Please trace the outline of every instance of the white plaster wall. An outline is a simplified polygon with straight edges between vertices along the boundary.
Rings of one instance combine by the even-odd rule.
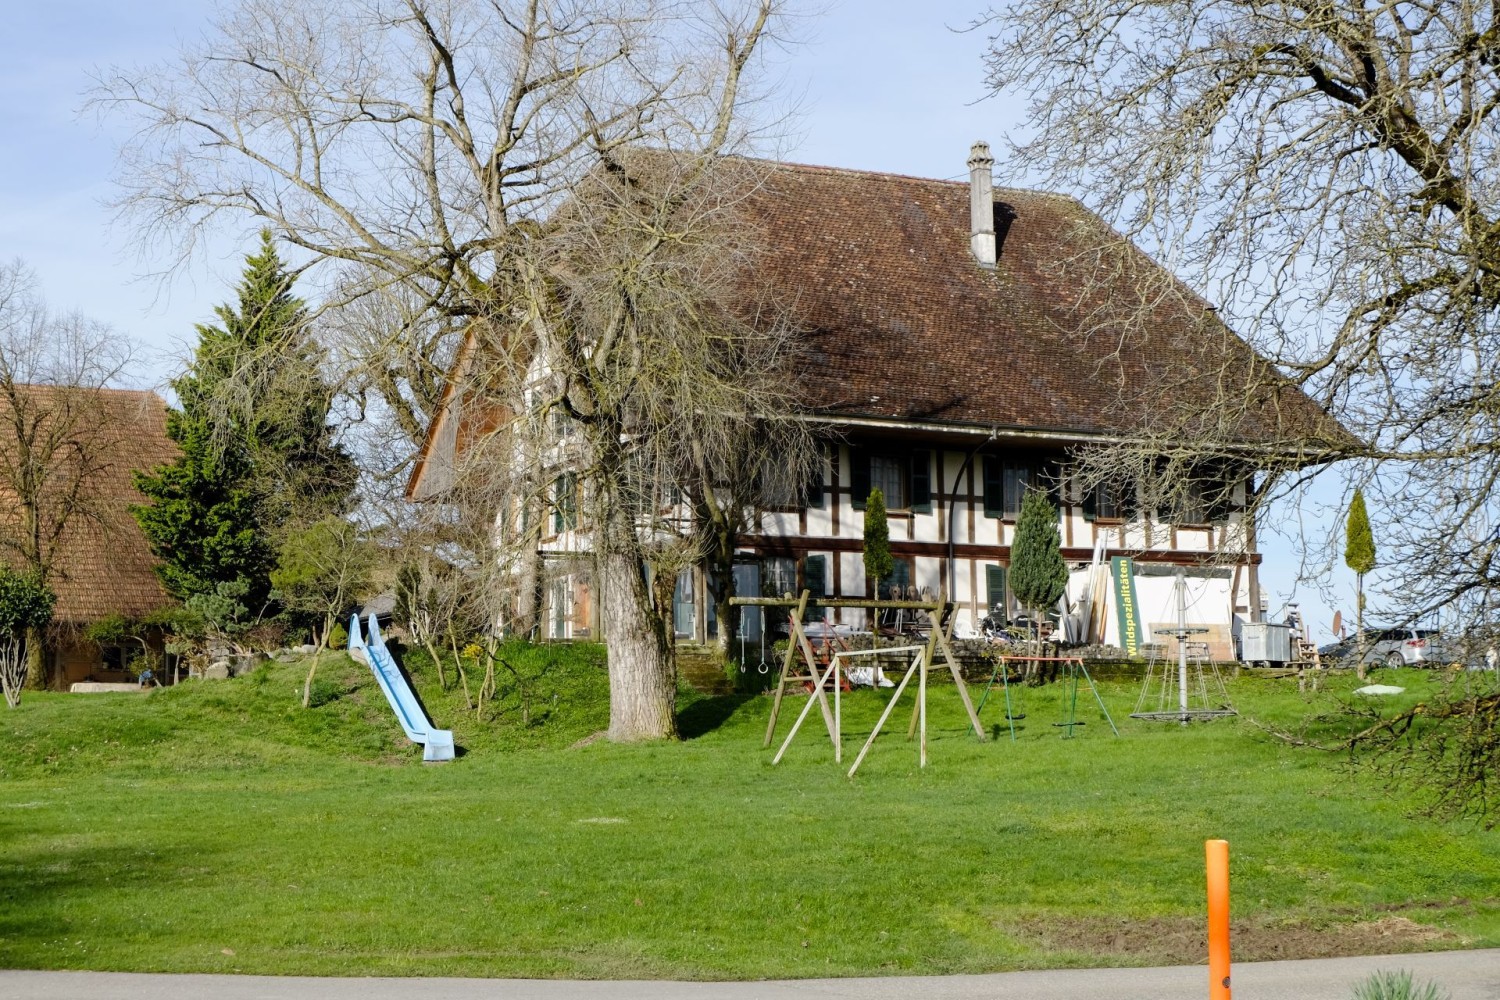
[[[1187,577],[1186,621],[1191,625],[1236,625],[1236,616],[1232,615],[1230,601],[1233,582],[1232,572],[1230,578]],[[1177,617],[1173,594],[1174,579],[1170,576],[1146,576],[1136,573],[1135,588],[1141,623],[1148,633],[1144,641],[1166,641],[1149,636],[1150,623],[1173,622]],[[1111,645],[1121,645],[1115,602],[1115,588],[1106,563],[1102,577],[1104,584],[1105,643]],[[1081,599],[1088,573],[1086,568],[1070,572],[1068,594],[1071,603]]]

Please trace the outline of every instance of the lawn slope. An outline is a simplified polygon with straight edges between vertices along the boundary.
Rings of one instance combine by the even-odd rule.
[[[621,747],[588,738],[607,723],[607,680],[597,646],[508,650],[515,676],[527,677],[527,726],[512,681],[502,676],[498,715],[476,722],[451,674],[446,692],[418,655],[407,659],[436,723],[452,727],[465,754],[449,765],[423,766],[363,668],[340,656],[323,662],[314,709],[299,707],[304,664],[269,664],[249,676],[132,696],[35,695],[0,717],[0,967],[355,975],[734,978],[949,972],[1200,960],[1204,838],[1230,840],[1237,959],[1500,945],[1500,834],[1409,817],[1415,802],[1317,752],[1283,746],[1244,718],[1184,728],[1129,721],[1134,682],[1100,683],[1122,735],[1116,740],[1094,707],[1076,739],[1062,739],[1056,686],[1019,692],[1020,738],[1010,742],[995,698],[983,719],[1002,738],[981,744],[963,730],[953,688],[933,688],[930,767],[918,770],[901,709],[853,782],[842,774],[889,695],[864,692],[845,698],[846,767],[837,767],[815,713],[779,767],[761,747],[769,699],[682,697],[682,743]],[[1245,677],[1230,688],[1241,712],[1283,726],[1333,706],[1337,693],[1306,701],[1284,682]],[[1417,697],[1431,676],[1410,672],[1400,678]]]

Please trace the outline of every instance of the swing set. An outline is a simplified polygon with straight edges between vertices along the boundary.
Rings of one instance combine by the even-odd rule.
[[[778,764],[816,703],[819,708],[838,763],[842,763],[841,691],[848,686],[846,661],[865,657],[910,654],[909,663],[889,702],[849,770],[850,778],[856,773],[914,676],[918,679],[907,739],[919,736],[919,767],[927,765],[927,684],[930,665],[941,662],[950,672],[976,736],[982,741],[986,738],[951,647],[952,604],[941,596],[935,601],[878,600],[814,598],[805,589],[798,598],[731,598],[731,603],[740,607],[784,608],[788,612],[789,640],[782,662],[764,746],[769,748],[774,738],[783,699],[790,686],[805,685],[811,690],[809,698],[787,734],[772,763]],[[831,642],[825,642],[822,657],[814,648],[802,621],[809,608],[853,608],[925,612],[933,622],[925,644],[861,650],[833,649]],[[831,706],[826,692],[834,693]]]

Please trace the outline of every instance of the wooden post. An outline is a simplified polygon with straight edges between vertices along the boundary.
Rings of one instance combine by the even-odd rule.
[[[824,691],[823,682],[819,680],[815,653],[801,625],[800,617],[793,627],[796,640],[799,644],[804,656],[814,685],[810,698],[815,698],[820,707],[827,731],[837,753],[839,748],[839,739],[835,731],[835,720]],[[830,650],[830,662],[832,665],[832,656]]]
[[[810,712],[813,704],[813,699],[810,695],[801,712],[796,719],[782,745],[773,759],[772,764],[778,764],[789,747],[801,726]],[[827,682],[829,677],[836,677],[837,659],[832,658],[827,671],[820,678],[815,665],[812,669],[813,682],[819,686]],[[836,763],[841,763],[840,755],[841,741],[835,740]]]
[[[919,680],[918,711],[920,720],[919,759],[919,767],[925,768],[927,761],[927,681],[929,657],[924,654],[921,661]],[[936,633],[937,626],[935,622],[933,628]]]
[[[856,758],[848,773],[848,777],[853,777],[894,708],[919,665],[914,661],[906,672],[868,738]],[[925,658],[925,654],[919,651],[918,656]]]
[[[948,628],[938,634],[938,645],[946,660],[961,699],[973,728],[980,741],[985,741],[985,735],[950,644],[951,638],[952,618],[950,615]]]
[[[787,652],[784,657],[765,740],[763,746],[767,748],[771,745],[791,665],[798,647],[795,634],[799,629],[799,625],[809,597],[809,592],[804,590],[796,604],[796,608],[792,615],[789,631]],[[767,623],[763,620],[762,629],[767,628]]]
[[[1223,840],[1207,840],[1206,846],[1208,925],[1209,1000],[1230,1000],[1230,928],[1228,842]]]

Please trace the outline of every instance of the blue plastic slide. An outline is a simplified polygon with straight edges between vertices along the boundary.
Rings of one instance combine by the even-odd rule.
[[[423,761],[433,762],[451,761],[455,753],[452,731],[435,729],[427,718],[403,674],[396,665],[380,634],[375,614],[371,613],[368,618],[368,641],[362,636],[358,614],[352,616],[349,631],[349,652],[351,656],[368,664],[409,739],[424,746]]]

